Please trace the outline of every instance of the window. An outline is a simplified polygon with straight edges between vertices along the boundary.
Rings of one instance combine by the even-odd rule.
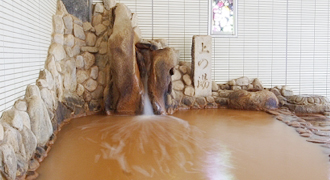
[[[237,37],[237,0],[209,0],[209,22],[208,33],[214,37]]]

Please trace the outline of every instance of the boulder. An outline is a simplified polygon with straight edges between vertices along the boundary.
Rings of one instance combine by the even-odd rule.
[[[207,102],[212,104],[213,102],[214,104],[215,100],[212,96],[207,96],[206,98]]]
[[[83,56],[79,55],[77,56],[76,57],[76,64],[75,62],[76,68],[82,69],[80,68],[84,68],[84,64],[85,66],[84,61],[84,60]]]
[[[64,23],[66,31],[65,35],[66,34],[72,34],[73,25],[73,21],[71,15],[65,15],[63,18]]]
[[[90,77],[93,79],[97,79],[98,75],[98,73],[99,71],[97,66],[93,66],[92,68],[91,66],[91,70]]]
[[[199,106],[200,108],[204,108],[207,104],[207,102],[204,97],[196,97],[196,102]]]
[[[235,80],[237,86],[247,86],[250,82],[249,78],[245,76],[241,77]]]
[[[52,124],[55,130],[56,128],[57,130],[57,126],[63,122],[63,120],[70,118],[71,116],[72,111],[65,106],[62,102],[58,102],[58,107],[55,112],[55,117],[52,122]]]
[[[0,122],[0,142],[1,144],[4,139],[4,130],[2,125]],[[1,158],[0,157],[0,159],[1,159]],[[0,160],[0,162],[1,162],[1,161]]]
[[[80,51],[92,53],[96,53],[100,50],[96,47],[85,46],[80,48],[82,50]]]
[[[84,22],[83,25],[83,29],[84,31],[88,31],[92,29],[93,27],[90,22]]]
[[[263,90],[264,89],[262,83],[260,82],[258,78],[255,78],[252,83],[254,91],[255,90]]]
[[[172,81],[176,81],[181,79],[182,76],[179,70],[178,69],[174,69],[173,71],[173,75],[171,76],[172,80]]]
[[[35,150],[37,146],[37,140],[35,136],[32,131],[28,128],[24,126],[22,130],[20,131],[22,138],[23,143],[25,151],[26,157],[25,161],[29,161],[34,154]]]
[[[95,26],[95,32],[97,36],[99,36],[104,33],[107,29],[107,27],[106,26],[102,24],[99,24]]]
[[[102,20],[102,15],[100,14],[96,14],[98,15],[94,15],[92,19],[92,23],[93,27],[97,26],[97,25],[101,24]]]
[[[21,99],[17,100],[14,104],[14,106],[17,110],[22,111],[27,111],[27,104],[25,100]]]
[[[107,21],[103,21],[102,24],[108,27],[109,25],[110,27],[110,23],[111,24],[109,20],[105,20]]]
[[[115,8],[116,2],[115,0],[103,0],[104,6],[107,10],[109,10],[113,8],[114,6]]]
[[[105,73],[103,71],[99,71],[98,77],[97,80],[99,84],[104,85],[105,83]]]
[[[85,34],[83,28],[83,27],[77,24],[74,24],[74,36],[82,40],[85,40],[86,36],[85,38]]]
[[[9,110],[3,112],[1,119],[2,122],[5,122],[9,124],[13,127],[17,129],[18,130],[22,130],[23,128],[23,118],[20,114],[19,111],[13,108]]]
[[[55,59],[54,56],[50,55],[47,58],[46,62],[45,63],[45,69],[47,69],[52,74],[54,78],[58,76],[58,71],[56,65]]]
[[[108,47],[107,42],[101,42],[99,48],[99,54],[106,54],[108,49]]]
[[[65,50],[68,56],[72,58],[73,57],[79,54],[80,52],[80,47],[77,45],[73,46],[72,48],[70,47],[65,47]]]
[[[78,70],[77,73],[77,83],[81,84],[82,83],[86,81],[89,77],[89,72],[85,70]]]
[[[180,80],[176,81],[174,81],[173,84],[173,89],[178,91],[182,91],[184,89],[184,85],[182,81]]]
[[[40,91],[41,97],[43,99],[44,103],[46,106],[48,110],[53,111],[53,110],[55,107],[55,96],[54,98],[50,90],[46,88],[42,88]]]
[[[23,129],[24,127],[24,126],[28,128],[29,129],[31,129],[31,125],[30,118],[27,112],[22,111],[18,111],[18,113],[22,120],[23,124]]]
[[[86,40],[86,45],[89,46],[94,46],[96,41],[96,35],[93,33],[87,33]]]
[[[74,44],[80,46],[81,47],[82,46],[86,46],[86,41],[80,39],[76,37],[74,39]]]
[[[63,34],[64,32],[64,24],[61,16],[59,15],[53,15],[53,22],[54,32],[59,34]]]
[[[38,87],[34,85],[28,85],[27,88],[25,96],[26,100],[28,103],[28,107],[27,111],[30,117],[31,123],[31,129],[32,131],[35,135],[37,139],[38,145],[42,146],[46,144],[53,132],[52,126],[48,113],[47,109],[44,103],[41,98],[40,92]]]
[[[74,41],[75,39],[73,35],[71,34],[67,35],[65,35],[64,45],[68,47],[73,47],[74,45]]]
[[[215,100],[215,102],[221,106],[227,106],[228,104],[228,98],[217,97]]]
[[[182,100],[182,103],[187,106],[189,107],[193,105],[195,101],[195,98],[190,96],[184,96]]]
[[[269,91],[265,90],[254,92],[250,92],[243,90],[238,90],[233,92],[228,96],[229,100],[228,104],[229,108],[245,110],[257,110],[276,109],[278,106],[278,100],[274,93],[273,93]]]
[[[80,26],[84,25],[83,24],[82,20],[81,20],[78,18],[72,15],[71,16],[73,20],[74,24],[76,24]]]
[[[104,55],[96,54],[95,59],[95,63],[101,71],[102,70],[106,67],[106,66],[108,62],[108,56]]]
[[[76,92],[66,92],[65,91],[64,96],[62,101],[65,106],[72,110],[75,115],[79,114],[80,115],[84,113],[85,113],[85,111],[83,107],[85,103],[83,97],[78,96]]]
[[[229,84],[222,84],[218,87],[222,90],[230,90],[230,88]]]
[[[43,79],[46,80],[48,89],[53,89],[55,85],[55,84],[52,74],[46,69],[44,69],[40,71],[39,74],[39,79]]]
[[[75,92],[77,86],[76,69],[75,63],[75,59],[71,58],[65,62],[65,66],[64,83],[64,87],[67,91],[68,90],[72,92]]]
[[[95,90],[96,89],[98,84],[97,81],[94,80],[90,78],[90,79],[87,80],[84,86],[85,88],[86,89],[91,92]]]
[[[9,180],[14,180],[16,179],[17,163],[17,159],[14,150],[12,146],[8,144],[4,144],[0,146],[0,159],[2,160],[1,165],[2,168],[0,168],[2,174]]]
[[[53,42],[55,42],[55,43],[63,45],[64,43],[64,35],[62,34],[56,34],[54,35],[53,36]]]
[[[330,101],[325,96],[313,95],[294,95],[290,96],[287,96],[286,98],[288,103],[284,105],[286,106],[292,111],[296,113],[322,113],[330,111]]]
[[[133,13],[132,16],[131,21],[133,29],[134,27],[138,26],[138,17],[136,13]]]
[[[80,84],[78,84],[77,89],[77,95],[82,96],[84,92],[84,86]]]
[[[184,90],[184,94],[188,96],[194,96],[194,92],[195,92],[193,87],[191,86],[186,86]]]
[[[219,87],[215,81],[212,81],[212,90],[213,92],[217,92],[219,89]]]
[[[166,107],[168,106],[165,102],[165,97],[167,97],[167,94],[170,94],[172,90],[171,83],[171,77],[170,70],[174,68],[176,61],[177,63],[177,58],[175,50],[172,48],[165,48],[159,50],[151,51],[151,57],[152,61],[149,73],[150,73],[148,80],[148,87],[149,95],[153,108],[155,114],[166,114]],[[179,82],[183,84],[180,80]]]
[[[64,16],[68,14],[68,13],[65,6],[62,1],[57,1],[56,15]]]
[[[292,89],[287,86],[282,86],[281,90],[281,94],[285,97],[292,96],[294,95],[293,91],[291,90]]]
[[[17,157],[21,158],[26,159],[25,147],[24,146],[22,136],[18,130],[5,123],[2,123],[3,126],[5,131],[4,130],[4,135],[5,139],[4,140],[4,144],[8,144],[12,146],[15,153]]]
[[[135,48],[134,35],[130,20],[129,12],[128,8],[124,5],[119,3],[114,11],[115,17],[113,29],[113,33],[109,39],[108,44],[110,52],[110,57],[109,57],[111,64],[110,69],[111,67],[112,84],[107,84],[105,99],[105,109],[108,115],[111,111],[111,109],[119,113],[130,114],[138,114],[142,112],[142,102],[143,86],[140,78],[140,74],[136,60],[135,52]],[[100,33],[97,27],[95,27],[97,35]],[[104,26],[106,30],[106,28],[102,23],[97,26]]]
[[[188,86],[189,86],[193,83],[192,82],[190,75],[186,74],[184,75],[183,75],[182,79],[184,83]]]
[[[66,53],[62,45],[55,43],[54,43],[50,46],[49,50],[49,54],[53,55],[56,61],[60,61],[66,57]]]
[[[104,12],[104,8],[103,3],[96,3],[96,4],[94,8],[94,14],[97,13],[103,13]]]

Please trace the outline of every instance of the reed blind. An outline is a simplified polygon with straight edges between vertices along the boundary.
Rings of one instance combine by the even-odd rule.
[[[0,0],[0,114],[5,110],[11,108],[15,100],[24,96],[26,87],[29,84],[34,84],[39,74],[39,70],[43,68],[46,59],[49,46],[51,41],[52,25],[52,15],[54,15],[56,10],[56,0],[31,0],[27,1],[19,0]]]

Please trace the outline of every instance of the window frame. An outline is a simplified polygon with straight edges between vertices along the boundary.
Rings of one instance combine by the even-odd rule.
[[[234,11],[233,18],[234,24],[233,22],[234,29],[232,33],[220,32],[214,32],[212,29],[213,13],[213,9],[212,4],[214,0],[208,0],[209,4],[208,9],[208,35],[209,35],[213,37],[226,38],[233,38],[238,37],[237,28],[238,28],[237,21],[238,17],[237,19],[238,0],[233,0],[234,7],[233,10]]]

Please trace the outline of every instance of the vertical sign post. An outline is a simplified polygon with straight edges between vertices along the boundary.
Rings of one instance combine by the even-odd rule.
[[[195,91],[195,96],[199,96],[204,97],[213,95],[212,94],[212,85],[211,74],[212,46],[212,38],[211,36],[203,35],[195,35],[194,37],[193,35],[192,50],[192,72]]]

